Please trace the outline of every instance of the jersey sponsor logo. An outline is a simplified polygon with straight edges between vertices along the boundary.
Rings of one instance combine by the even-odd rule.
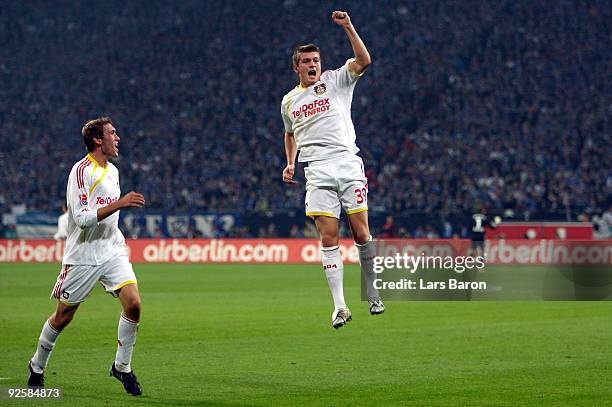
[[[315,115],[319,113],[325,112],[329,110],[331,106],[330,99],[326,97],[325,99],[317,100],[307,104],[303,104],[300,108],[292,112],[293,118],[295,119],[299,118],[303,114],[304,118]]]
[[[79,197],[80,204],[81,206],[85,206],[88,205],[88,198],[86,194],[80,194]]]
[[[325,83],[321,83],[321,84],[314,86],[313,90],[316,95],[319,96],[323,95],[326,91],[327,90],[326,87]]]
[[[118,199],[118,197],[97,197],[96,201],[96,205],[102,205],[106,204],[107,205],[117,201]]]

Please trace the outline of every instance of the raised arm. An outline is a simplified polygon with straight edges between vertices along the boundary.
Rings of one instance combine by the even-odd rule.
[[[357,33],[349,17],[348,13],[341,11],[334,11],[332,14],[332,18],[335,23],[344,28],[353,49],[355,55],[354,60],[349,63],[349,67],[351,71],[360,76],[371,63],[371,58],[365,45]]]
[[[297,182],[293,179],[295,172],[295,161],[297,153],[297,147],[293,133],[285,132],[284,141],[285,145],[285,149],[287,160],[287,165],[283,171],[283,181],[290,184],[296,184]]]

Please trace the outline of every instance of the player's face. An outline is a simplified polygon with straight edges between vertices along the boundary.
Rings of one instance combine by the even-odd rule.
[[[306,52],[300,54],[298,65],[294,66],[294,70],[298,75],[300,79],[301,84],[306,87],[310,86],[314,84],[319,80],[321,73],[321,69],[320,54],[317,52]]]
[[[116,130],[112,124],[108,123],[103,126],[103,137],[101,140],[101,149],[103,153],[108,157],[117,157],[119,153],[118,145],[119,145],[120,138],[118,135]]]

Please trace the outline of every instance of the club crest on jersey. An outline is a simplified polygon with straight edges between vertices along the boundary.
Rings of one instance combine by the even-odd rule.
[[[81,207],[82,206],[86,206],[88,203],[88,199],[86,194],[81,194],[80,196],[79,194],[79,199]]]
[[[322,83],[313,87],[314,93],[318,96],[320,96],[326,93],[326,87],[325,83]]]

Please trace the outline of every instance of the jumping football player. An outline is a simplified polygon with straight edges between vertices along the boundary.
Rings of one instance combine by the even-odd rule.
[[[284,137],[287,165],[282,174],[284,183],[294,184],[296,154],[299,149],[299,162],[305,162],[306,190],[305,204],[306,214],[314,219],[321,240],[323,266],[333,298],[334,306],[331,325],[337,330],[352,319],[351,313],[345,302],[343,290],[343,263],[339,248],[339,220],[342,207],[346,211],[351,231],[359,253],[360,262],[367,286],[370,314],[382,314],[386,310],[373,283],[375,276],[372,268],[375,250],[368,224],[367,183],[362,159],[355,154],[359,151],[355,143],[356,136],[351,117],[351,106],[354,87],[371,62],[369,52],[354,28],[348,13],[341,11],[333,11],[332,21],[342,27],[347,35],[355,55],[337,70],[321,72],[321,59],[319,47],[312,44],[303,45],[296,48],[293,55],[293,69],[299,78],[300,84],[284,96],[281,105],[281,113],[285,129]]]

